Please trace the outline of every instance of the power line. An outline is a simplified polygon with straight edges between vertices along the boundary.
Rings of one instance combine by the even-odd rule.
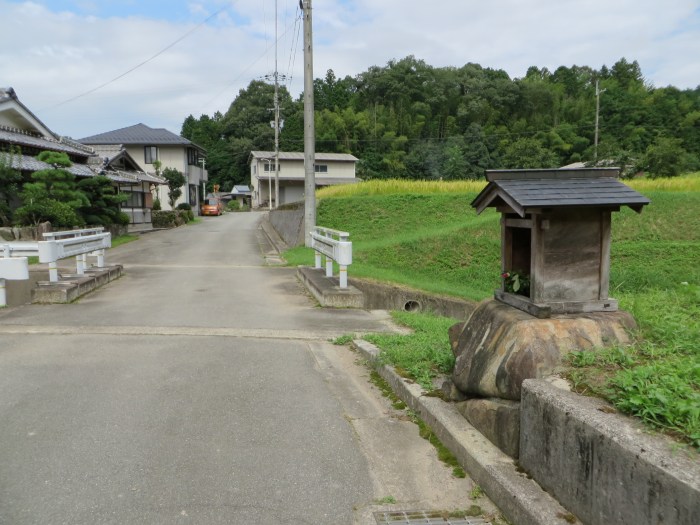
[[[265,57],[270,50],[274,44],[270,44],[264,49],[262,53],[245,68],[229,83],[214,96],[206,102],[200,106],[203,108],[207,106],[222,95],[225,91],[235,84],[256,64],[264,57]],[[282,34],[279,38],[282,39],[289,31],[289,27]]]
[[[220,13],[229,8],[230,4],[229,3],[208,17],[193,28],[161,50],[152,56],[114,78],[94,88],[54,105],[43,109],[44,110],[54,109],[63,105],[67,104],[97,91],[111,84],[124,77],[148,63],[164,53],[186,38]]]
[[[296,33],[292,42],[292,46],[290,53],[287,76],[288,80],[287,85],[289,90],[291,91],[291,85],[293,76],[292,72],[295,65],[295,61],[298,51],[298,47],[300,39],[301,31],[302,24],[300,23],[302,20],[302,15],[301,11],[297,5],[295,12],[295,25]],[[296,16],[297,12],[298,12],[300,16]]]

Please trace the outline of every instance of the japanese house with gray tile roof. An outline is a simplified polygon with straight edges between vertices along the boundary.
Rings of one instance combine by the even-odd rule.
[[[274,199],[275,169],[275,153],[271,151],[252,151],[249,159],[252,191],[252,207],[266,207],[271,203],[275,207]],[[352,184],[358,182],[355,169],[358,159],[354,156],[349,154],[329,153],[317,153],[315,155],[315,182],[317,187],[341,184]],[[279,205],[303,200],[305,173],[303,152],[279,152]]]
[[[591,168],[586,169],[516,170],[487,171],[488,184],[472,203],[478,214],[491,206],[501,213],[501,262],[504,279],[501,289],[496,292],[496,298],[537,316],[544,317],[554,314],[617,310],[617,301],[609,297],[609,281],[611,234],[611,213],[627,206],[639,213],[650,201],[618,180],[618,168]],[[512,289],[514,275],[518,278],[518,290]],[[519,285],[529,281],[529,287]]]
[[[127,194],[128,200],[121,208],[131,219],[130,229],[142,229],[151,227],[151,206],[147,197],[153,188],[165,184],[165,180],[148,175],[140,169],[134,161],[127,158],[119,145],[116,150],[102,151],[54,133],[21,102],[13,88],[0,88],[0,149],[14,168],[22,172],[27,181],[33,172],[51,168],[51,166],[34,158],[43,151],[53,151],[67,154],[73,165],[64,169],[77,177],[93,177],[97,175],[103,175],[111,179],[118,191]]]
[[[148,174],[141,170],[138,164],[122,146],[99,146],[94,146],[96,154],[101,161],[100,167],[92,168],[112,180],[118,185],[121,193],[126,193],[128,198],[122,205],[122,211],[130,217],[130,232],[152,228],[152,214],[154,195],[158,195],[158,188],[167,185],[165,179],[154,174]]]
[[[21,102],[13,88],[0,88],[0,150],[5,152],[14,151],[14,154],[10,156],[13,167],[27,174],[36,171],[49,168],[49,165],[37,160],[36,156],[43,151],[53,151],[67,154],[73,165],[66,170],[77,176],[95,176],[88,166],[89,157],[94,156],[94,150],[70,139],[57,135],[52,131]]]
[[[184,138],[163,128],[152,128],[143,124],[136,125],[83,138],[79,142],[96,148],[109,146],[122,148],[137,165],[139,170],[155,176],[154,160],[159,160],[161,164],[161,171],[167,168],[175,168],[185,176],[186,182],[182,189],[182,196],[176,201],[176,205],[185,202],[190,204],[194,210],[198,210],[198,206],[206,192],[204,186],[208,177],[203,165],[206,152],[203,148]],[[158,186],[158,197],[164,210],[169,208],[167,192],[167,186]]]

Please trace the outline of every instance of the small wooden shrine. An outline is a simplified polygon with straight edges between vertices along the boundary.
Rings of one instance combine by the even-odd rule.
[[[552,314],[617,311],[617,301],[608,297],[609,281],[611,233],[611,213],[627,205],[638,213],[651,201],[618,180],[619,169],[615,168],[586,168],[582,169],[509,170],[487,171],[488,186],[471,203],[478,213],[489,207],[495,207],[501,214],[501,233],[503,285],[494,295],[497,299],[538,317],[548,317]]]

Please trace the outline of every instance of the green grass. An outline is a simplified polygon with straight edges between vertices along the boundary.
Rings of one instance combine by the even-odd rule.
[[[448,329],[458,320],[427,314],[415,314],[397,311],[392,313],[393,318],[399,323],[412,329],[414,333],[410,335],[392,334],[368,334],[363,338],[382,349],[379,361],[396,367],[398,373],[414,380],[428,391],[433,390],[432,380],[438,375],[450,373],[454,367],[454,357],[450,349],[448,334]]]
[[[126,244],[134,241],[139,239],[139,235],[129,234],[120,235],[115,237],[111,239],[112,248]]]
[[[629,348],[597,352],[595,362],[573,359],[568,372],[581,391],[606,397],[619,409],[700,448],[700,291],[700,176],[695,175],[669,180],[636,180],[629,183],[653,201],[640,215],[627,208],[613,215],[610,295],[620,300],[620,307],[631,312],[640,326],[639,342]],[[322,198],[319,202],[317,224],[350,232],[353,243],[353,263],[349,275],[395,282],[426,291],[477,300],[489,297],[500,284],[500,236],[499,215],[490,209],[478,217],[470,205],[479,188],[470,188],[456,194],[448,184],[431,191],[425,182],[412,193],[397,183],[382,190],[381,183],[363,191],[361,183],[345,190],[342,196]],[[387,359],[427,388],[434,374],[451,366],[446,330],[453,321],[430,320],[435,329],[415,327],[414,343],[397,336],[375,336]],[[304,247],[284,253],[290,264],[313,264],[313,253]],[[442,351],[432,348],[433,338]]]

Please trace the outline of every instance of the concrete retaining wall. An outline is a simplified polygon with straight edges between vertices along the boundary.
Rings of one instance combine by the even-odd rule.
[[[47,304],[60,303],[69,303],[94,290],[122,276],[122,265],[115,265],[102,268],[96,268],[88,270],[85,274],[81,276],[75,275],[66,277],[70,280],[64,280],[57,282],[49,282],[45,281],[37,283],[37,287],[33,288],[31,294],[33,303]]]
[[[637,525],[656,524],[695,525],[700,518],[700,463],[696,452],[683,449],[664,436],[650,434],[638,423],[617,413],[605,401],[581,396],[558,388],[542,380],[526,380],[523,384],[521,411],[520,465],[545,489],[587,525]]]
[[[465,321],[471,314],[478,303],[456,298],[436,296],[398,285],[378,282],[359,278],[352,278],[352,265],[347,269],[350,276],[349,282],[364,294],[364,308],[371,310],[375,309],[400,310],[432,313]]]
[[[39,269],[30,267],[29,276],[29,280],[6,281],[7,299],[7,306],[12,307],[31,303],[32,299],[32,291],[37,285],[38,281],[49,281],[49,270],[43,268]]]
[[[269,221],[282,239],[290,248],[304,244],[304,210],[303,203],[297,208],[289,208],[273,210],[269,212]]]

